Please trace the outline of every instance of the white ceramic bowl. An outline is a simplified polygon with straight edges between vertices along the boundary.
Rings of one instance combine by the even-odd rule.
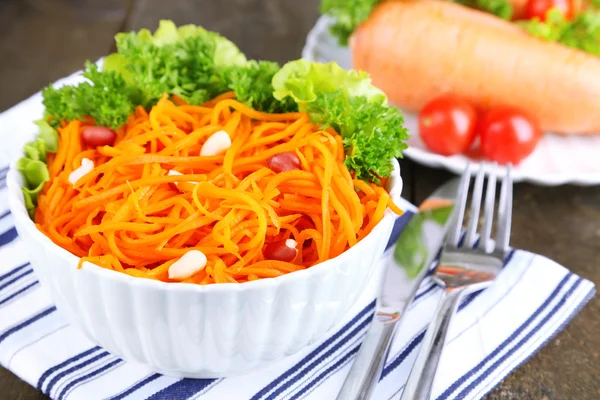
[[[230,376],[261,367],[297,351],[320,338],[339,321],[356,300],[383,251],[396,219],[390,210],[368,236],[340,256],[305,270],[294,272],[280,277],[239,284],[220,284],[204,286],[178,283],[168,283],[132,277],[87,263],[77,270],[78,258],[55,244],[38,230],[27,214],[20,188],[23,180],[13,164],[7,179],[11,209],[19,235],[29,249],[33,268],[43,286],[49,290],[58,309],[94,342],[126,360],[146,364],[156,371],[167,375],[196,378],[208,378]],[[399,200],[402,187],[398,163],[394,160],[394,171],[387,188],[393,199]]]

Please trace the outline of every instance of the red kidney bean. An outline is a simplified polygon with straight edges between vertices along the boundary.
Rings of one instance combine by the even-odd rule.
[[[115,141],[117,136],[115,132],[110,129],[106,127],[98,126],[91,126],[84,129],[82,133],[82,139],[84,143],[92,147],[105,146],[112,146]]]
[[[277,260],[286,262],[290,262],[296,257],[297,251],[297,242],[292,239],[287,239],[274,242],[267,244],[267,245],[263,253],[265,259],[273,260]]]
[[[305,216],[301,216],[296,222],[295,224],[295,228],[300,232],[306,229],[315,229],[315,226],[313,222],[309,217]]]
[[[297,220],[295,224],[295,228],[300,232],[301,232],[306,229],[315,229],[315,227],[314,223],[310,218],[306,216],[302,216]],[[312,240],[311,238],[308,238],[304,240],[303,244],[303,248],[305,248],[310,247]]]
[[[298,157],[295,153],[289,152],[284,152],[275,155],[266,160],[268,167],[272,170],[277,173],[293,170],[301,170],[301,163]]]

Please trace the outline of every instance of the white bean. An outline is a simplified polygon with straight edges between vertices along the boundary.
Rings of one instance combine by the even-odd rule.
[[[204,269],[207,263],[207,258],[203,252],[196,250],[190,250],[184,254],[181,258],[172,264],[169,268],[168,273],[169,279],[176,280],[182,280],[190,277]]]
[[[185,175],[180,172],[175,170],[169,170],[168,175],[169,176],[180,176]],[[199,182],[192,181],[188,181],[190,182],[173,182],[178,189],[180,189],[179,184],[182,183],[188,183],[192,185],[195,185]]]
[[[200,156],[212,156],[224,153],[232,145],[231,139],[228,133],[224,130],[220,130],[209,137],[203,146],[200,152]]]
[[[94,163],[91,159],[83,158],[81,162],[81,166],[75,170],[71,172],[68,178],[69,182],[74,185],[77,181],[90,172],[95,168]]]

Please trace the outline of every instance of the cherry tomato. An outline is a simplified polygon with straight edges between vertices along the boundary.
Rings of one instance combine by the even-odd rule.
[[[419,130],[421,139],[429,149],[436,153],[444,155],[451,155],[466,152],[471,146],[475,138],[476,112],[473,106],[467,101],[459,97],[452,95],[445,95],[435,99],[427,104],[421,111],[419,117]]]
[[[477,130],[480,136],[481,142],[481,149],[484,156],[492,160],[502,164],[510,163],[517,164],[532,153],[542,136],[539,126],[533,118],[518,108],[507,106],[499,106],[491,109],[480,118]]]
[[[525,14],[526,19],[538,18],[542,21],[546,21],[546,14],[552,9],[557,7],[565,17],[569,19],[573,17],[575,6],[573,0],[529,0],[526,5]]]
[[[112,146],[115,141],[117,136],[115,132],[110,129],[106,127],[100,126],[88,126],[82,133],[82,138],[83,142],[92,147],[105,146]]]

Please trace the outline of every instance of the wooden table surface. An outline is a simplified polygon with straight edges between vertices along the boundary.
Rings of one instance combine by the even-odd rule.
[[[80,69],[86,59],[94,60],[113,51],[113,35],[119,31],[146,28],[155,29],[160,19],[171,19],[178,24],[193,23],[221,33],[237,44],[248,57],[283,62],[299,57],[307,33],[318,17],[318,0],[96,0],[0,0],[0,112],[31,95],[50,82]],[[515,190],[512,245],[545,255],[600,285],[600,187],[579,187],[575,186],[541,187],[528,184],[517,184]],[[515,371],[489,395],[487,399],[534,399],[579,400],[600,399],[600,298],[596,297],[582,311],[569,326],[526,363]],[[404,197],[419,204],[434,188],[452,176],[448,172],[426,168],[405,160],[401,164],[405,182]],[[43,394],[0,367],[0,399],[46,399]]]

